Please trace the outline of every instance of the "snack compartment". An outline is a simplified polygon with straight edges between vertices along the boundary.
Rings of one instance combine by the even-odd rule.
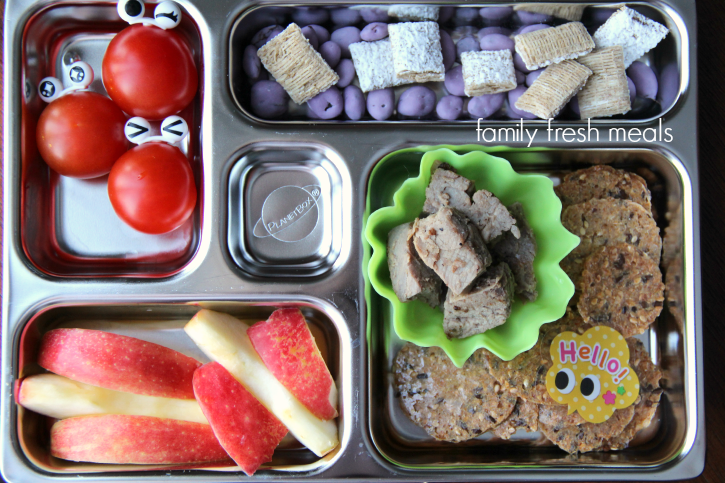
[[[512,468],[522,469],[535,467],[552,470],[567,468],[588,469],[658,469],[674,458],[685,456],[692,448],[695,410],[693,395],[687,387],[694,378],[692,344],[695,333],[694,321],[686,316],[694,302],[684,289],[692,275],[686,261],[691,259],[692,245],[683,233],[688,233],[693,209],[688,176],[681,162],[667,151],[638,149],[557,149],[551,150],[494,148],[490,154],[507,159],[517,172],[544,174],[557,184],[566,173],[596,164],[608,164],[615,168],[630,170],[645,178],[652,193],[652,206],[665,246],[661,268],[667,288],[665,308],[655,324],[640,337],[664,375],[661,385],[664,391],[658,411],[650,427],[640,432],[625,451],[593,452],[572,456],[553,445],[540,433],[528,433],[521,429],[505,442],[489,433],[458,444],[436,441],[410,420],[400,406],[392,367],[397,353],[404,344],[393,331],[391,305],[366,282],[369,332],[368,363],[369,371],[367,429],[371,441],[382,460],[391,467],[426,473],[438,470]],[[403,149],[386,157],[373,169],[368,182],[368,213],[392,203],[392,195],[407,178],[417,176],[422,154],[430,148]],[[464,153],[479,148],[472,146],[446,146],[457,152]]]
[[[346,205],[344,201],[349,191],[344,163],[339,154],[324,145],[301,143],[256,143],[244,148],[236,158],[229,174],[227,236],[230,254],[235,263],[247,274],[257,277],[309,277],[323,274],[333,269],[341,254],[344,236],[347,229],[344,213]]]
[[[350,377],[351,366],[349,334],[341,314],[324,302],[311,298],[290,297],[271,300],[260,299],[253,301],[190,301],[175,303],[99,303],[49,304],[32,314],[19,335],[15,375],[18,380],[34,374],[45,372],[36,362],[39,343],[44,333],[55,328],[78,328],[100,330],[136,338],[165,346],[205,363],[210,361],[186,334],[182,328],[201,307],[230,314],[250,325],[267,318],[278,307],[297,307],[301,310],[337,386],[339,415],[337,421],[340,445],[330,453],[320,458],[302,445],[289,433],[275,450],[272,462],[260,467],[258,474],[269,477],[280,472],[300,472],[314,474],[327,468],[338,459],[349,439],[352,425]],[[147,476],[167,474],[182,470],[203,469],[226,472],[241,472],[237,466],[217,463],[201,465],[170,466],[166,465],[118,465],[78,463],[55,458],[49,453],[49,435],[51,419],[15,405],[11,417],[13,422],[12,438],[13,446],[26,462],[25,471],[67,476],[85,474],[107,475],[120,472],[144,471]],[[16,398],[19,384],[15,383]]]
[[[199,89],[191,104],[179,113],[189,125],[189,134],[181,143],[180,147],[191,166],[197,190],[197,203],[190,218],[178,229],[162,235],[150,235],[136,231],[121,220],[114,211],[107,192],[108,175],[92,179],[79,179],[62,176],[50,169],[40,156],[36,143],[36,128],[39,117],[46,105],[39,97],[37,87],[41,79],[51,75],[67,82],[70,63],[79,60],[86,62],[94,69],[94,80],[89,90],[105,95],[101,65],[106,48],[114,36],[129,25],[120,19],[114,5],[99,3],[88,3],[79,5],[53,4],[35,12],[28,21],[24,33],[21,71],[24,92],[19,120],[22,163],[20,186],[20,242],[29,262],[44,274],[60,277],[164,277],[180,271],[192,259],[198,248],[201,236],[201,222],[204,203],[202,153],[200,138],[203,84],[203,66],[201,37],[194,18],[184,9],[181,22],[175,30],[191,49],[199,74]],[[151,130],[155,135],[159,123],[152,123]]]
[[[251,90],[256,81],[245,74],[245,49],[250,46],[255,34],[263,28],[278,25],[284,29],[297,18],[308,18],[298,13],[315,10],[331,12],[337,9],[358,10],[362,8],[386,7],[384,4],[327,4],[321,2],[286,6],[269,5],[264,3],[254,4],[244,11],[233,25],[229,43],[229,87],[234,102],[239,110],[255,121],[276,124],[295,123],[304,124],[331,123],[375,123],[383,125],[390,122],[413,124],[453,124],[475,122],[481,115],[469,115],[469,98],[464,96],[463,112],[457,120],[440,120],[435,111],[421,117],[407,116],[395,111],[387,120],[379,121],[366,112],[360,120],[352,120],[344,113],[326,121],[311,116],[307,104],[298,105],[289,100],[286,112],[276,116],[265,116],[253,111]],[[612,117],[596,118],[591,121],[603,123],[626,122],[648,122],[664,115],[674,107],[685,92],[689,82],[688,58],[689,40],[687,31],[682,28],[682,19],[676,10],[667,5],[642,2],[629,2],[625,4],[646,17],[669,27],[669,34],[657,47],[643,56],[640,60],[651,67],[659,83],[658,99],[637,98],[628,113]],[[501,26],[512,32],[524,26],[514,17],[501,23],[482,19],[474,10],[492,5],[483,3],[458,7],[425,1],[422,6],[454,9],[449,18],[439,22],[440,27],[449,33],[454,42],[463,37],[475,35],[479,29]],[[608,3],[581,3],[572,5],[585,7],[580,20],[592,35],[601,22],[601,11],[621,5]],[[422,85],[433,90],[437,101],[452,92],[441,82],[425,82],[394,87],[396,107],[402,93],[414,85]],[[507,117],[511,112],[507,98],[500,110],[483,120],[488,123],[516,123],[520,116]],[[560,122],[584,122],[567,105],[555,119]],[[331,14],[322,14],[320,24],[330,32],[349,23],[337,24]],[[566,19],[551,17],[550,24],[555,26],[567,23]],[[350,25],[361,29],[369,23],[362,19]],[[512,3],[499,3],[494,6],[516,6]],[[350,85],[360,85],[356,76]],[[565,6],[554,2],[545,2],[549,5]],[[390,17],[389,22],[405,21]],[[461,61],[459,57],[454,65],[458,66]],[[467,11],[459,14],[458,9]]]

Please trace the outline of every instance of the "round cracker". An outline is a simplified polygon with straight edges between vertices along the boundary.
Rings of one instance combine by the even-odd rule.
[[[628,200],[595,199],[567,207],[562,214],[562,224],[571,232],[580,237],[580,244],[561,261],[561,266],[579,290],[582,270],[585,260],[600,247],[622,243],[630,244],[638,248],[659,264],[662,245],[658,227],[648,212],[640,205]]]
[[[454,442],[464,441],[478,436],[501,423],[511,414],[516,403],[516,397],[503,390],[501,386],[489,373],[484,353],[480,350],[474,353],[460,369],[455,366],[443,350],[437,347],[423,348],[408,342],[397,354],[394,365],[396,388],[400,395],[400,405],[414,423],[424,429],[429,435],[438,440]]]
[[[557,430],[553,427],[539,421],[539,428],[548,439],[565,451],[571,454],[596,450],[603,446],[606,441],[621,433],[632,420],[634,415],[634,407],[630,406],[615,411],[611,417],[602,423],[586,423],[576,426],[571,426]]]
[[[657,264],[645,254],[633,246],[625,243],[600,248],[586,259],[581,279],[581,293],[577,307],[584,320],[593,325],[606,325],[613,328],[625,337],[641,334],[654,322],[661,312],[664,304],[664,286],[661,272]]]
[[[650,213],[652,212],[651,199],[651,194],[644,179],[636,174],[613,168],[607,165],[598,165],[589,168],[576,171],[565,176],[559,186],[555,187],[555,191],[561,200],[564,208],[576,204],[585,202],[594,199],[613,198],[611,199],[629,200],[641,205]]]

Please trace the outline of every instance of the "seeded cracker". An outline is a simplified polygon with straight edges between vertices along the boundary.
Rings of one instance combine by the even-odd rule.
[[[407,21],[437,21],[439,16],[439,7],[420,5],[391,5],[388,10],[388,16]]]
[[[669,29],[665,26],[648,18],[625,6],[612,15],[594,34],[594,41],[598,49],[618,45],[623,47],[624,65],[627,69],[633,62],[652,49],[668,35]]]
[[[664,285],[659,267],[653,260],[632,245],[620,244],[600,248],[585,261],[581,282],[581,295],[577,307],[584,320],[594,325],[606,325],[613,328],[625,337],[629,337],[643,333],[658,317],[664,304]]]
[[[515,49],[521,56],[529,70],[534,70],[569,59],[573,59],[591,52],[596,45],[581,22],[571,22],[558,27],[540,30],[515,36]]]
[[[543,119],[554,118],[572,97],[578,93],[586,83],[592,73],[590,69],[572,60],[565,60],[560,63],[549,66],[515,103],[516,108],[533,114]]]
[[[499,438],[507,440],[516,432],[518,428],[523,428],[528,432],[533,432],[538,431],[539,416],[538,411],[539,406],[535,404],[527,402],[518,397],[515,407],[509,417],[493,430],[494,434]]]
[[[441,348],[436,347],[422,348],[407,342],[396,356],[393,368],[395,374],[396,396],[400,397],[400,405],[413,422],[437,440],[459,442],[476,437],[504,421],[513,412],[517,397],[507,394],[489,373],[483,351],[477,350],[459,370]]]
[[[607,199],[594,199],[568,207],[562,211],[562,224],[567,230],[580,237],[580,244],[562,260],[561,267],[572,280],[578,292],[581,292],[581,276],[586,259],[600,247],[622,243],[630,244],[638,248],[659,264],[661,252],[661,240],[658,227],[649,212],[640,205],[629,200]]]
[[[580,21],[582,17],[585,5],[574,5],[552,4],[522,4],[514,6],[514,11],[519,11],[519,10],[553,16],[559,18],[571,21]]]
[[[592,70],[593,74],[578,96],[581,119],[607,117],[628,112],[631,108],[629,90],[624,63],[622,46],[614,46],[596,50],[576,60]]]
[[[374,42],[364,42],[354,43],[350,45],[350,51],[361,89],[364,92],[388,88],[410,83],[413,81],[396,78],[394,70],[392,48],[389,38]]]
[[[517,85],[512,53],[508,50],[492,51],[465,52],[461,55],[461,59],[465,94],[470,97],[509,91],[515,89]]]
[[[389,35],[392,46],[394,71],[396,78],[417,82],[426,82],[431,81],[442,82],[445,78],[445,70],[440,41],[440,32],[438,24],[434,22],[408,22],[389,25]]]
[[[578,170],[568,174],[563,178],[562,183],[554,188],[562,203],[562,210],[572,205],[595,199],[609,198],[630,200],[642,206],[651,214],[651,194],[644,179],[636,174],[613,168],[607,165],[597,165],[589,168]]]
[[[258,50],[258,55],[263,65],[290,96],[295,103],[301,105],[320,93],[325,91],[338,82],[339,77],[329,66],[320,55],[309,43],[297,25],[292,23],[285,30],[268,42]]]

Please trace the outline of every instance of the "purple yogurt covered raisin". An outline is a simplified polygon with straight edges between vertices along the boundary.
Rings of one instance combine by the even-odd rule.
[[[444,83],[445,87],[449,94],[456,96],[465,96],[464,89],[464,83],[461,65],[457,65],[445,73],[445,78]]]
[[[280,33],[284,30],[281,26],[277,25],[271,25],[262,29],[253,36],[251,42],[255,47],[260,48],[270,40]]]
[[[629,89],[630,105],[633,105],[637,95],[636,85],[634,83],[629,77],[627,77],[628,87]]]
[[[329,31],[325,28],[319,25],[312,24],[308,26],[314,30],[317,37],[320,45],[324,44],[325,42],[329,41],[330,37]]]
[[[498,25],[506,21],[512,15],[513,11],[513,7],[483,7],[479,9],[479,14],[483,19],[485,24],[490,25]]]
[[[342,59],[337,66],[335,70],[339,77],[339,81],[336,85],[340,88],[344,88],[350,85],[354,78],[356,73],[354,66],[353,61],[349,59]]]
[[[386,9],[376,8],[373,7],[369,8],[363,8],[359,10],[364,21],[369,23],[376,22],[385,22],[389,21],[389,16]]]
[[[459,118],[463,110],[463,99],[460,97],[452,95],[448,95],[441,98],[436,107],[436,113],[439,118],[443,120],[454,120]]]
[[[257,53],[257,49],[254,45],[250,45],[245,48],[243,54],[242,65],[245,73],[253,83],[259,80],[262,73],[263,72],[260,60]]]
[[[451,6],[443,6],[439,8],[438,24],[442,24],[450,20],[454,15],[455,11],[455,7]]]
[[[513,55],[514,49],[514,40],[505,35],[493,33],[480,38],[480,50],[485,51],[491,51],[510,50]]]
[[[317,51],[319,44],[318,38],[314,30],[309,26],[301,28],[301,32],[305,38],[309,41],[310,45]]]
[[[520,35],[528,33],[546,29],[551,28],[551,26],[549,25],[538,23],[540,24],[536,24],[528,25],[522,28],[518,31],[517,35]]]
[[[517,109],[515,105],[516,101],[527,91],[527,87],[523,86],[516,86],[518,87],[508,92],[509,107],[514,115],[513,119],[537,119],[537,116],[529,112]]]
[[[542,68],[534,71],[532,71],[526,75],[526,86],[531,86],[536,80],[542,74],[546,68]]]
[[[361,41],[359,29],[353,26],[346,27],[343,27],[332,32],[331,36],[331,40],[337,43],[341,47],[342,57],[347,58],[351,57],[349,46],[350,44],[359,42]]]
[[[360,88],[351,84],[345,88],[343,92],[344,104],[344,111],[347,117],[356,121],[361,119],[365,112],[365,98]]]
[[[545,14],[529,12],[524,10],[519,10],[515,12],[515,14],[517,19],[520,24],[524,25],[528,25],[544,23],[550,22],[553,18],[550,16]]]
[[[341,92],[337,87],[334,86],[314,97],[307,102],[308,108],[311,111],[320,119],[333,119],[342,113],[343,109],[343,100]]]
[[[368,113],[375,119],[379,121],[383,121],[386,120],[392,116],[395,106],[395,95],[392,88],[386,88],[388,89],[375,90],[368,93],[366,103]]]
[[[436,93],[431,89],[425,86],[417,85],[409,88],[402,93],[398,102],[398,113],[404,116],[411,117],[421,117],[430,114],[434,109],[436,105]]]
[[[292,18],[296,24],[301,27],[313,24],[319,25],[323,24],[329,20],[329,10],[321,8],[309,7],[298,7],[293,11]]]
[[[357,24],[361,19],[361,15],[359,10],[347,8],[340,8],[331,10],[330,14],[332,22],[337,26],[347,26]]]
[[[480,47],[478,39],[475,37],[465,37],[460,39],[456,45],[457,59],[460,63],[460,58],[461,54],[471,51],[480,51]]]
[[[533,72],[527,68],[525,63],[522,58],[518,52],[516,52],[513,57],[514,65],[516,69],[526,74],[531,73],[529,72]]]
[[[440,28],[440,40],[442,51],[443,60],[444,66],[446,70],[450,68],[455,61],[456,57],[456,47],[448,32]]]
[[[341,50],[340,46],[336,43],[332,41],[327,41],[320,46],[319,52],[320,54],[330,67],[334,69],[340,61],[341,55]]]
[[[465,25],[474,23],[479,17],[479,9],[471,7],[459,7],[455,9],[454,16],[455,22]]]
[[[360,33],[360,38],[364,41],[375,41],[380,40],[388,36],[388,25],[385,23],[379,22],[371,23],[364,27]]]
[[[637,96],[648,99],[656,99],[658,91],[658,81],[656,76],[652,69],[647,65],[639,61],[634,61],[627,70],[627,77],[632,80],[636,88]]]
[[[474,119],[485,119],[490,117],[500,110],[503,105],[506,95],[505,93],[498,93],[496,94],[490,94],[473,97],[469,102],[467,108],[470,117]]]
[[[270,119],[278,117],[286,113],[288,108],[288,96],[280,84],[274,81],[268,80],[263,80],[255,83],[251,90],[251,103],[252,111],[257,115],[263,118]]]
[[[676,63],[671,63],[664,67],[661,72],[659,78],[659,92],[658,99],[663,110],[668,109],[675,101],[680,91],[680,73]]]
[[[491,26],[483,28],[478,31],[478,36],[479,40],[490,34],[499,34],[507,36],[511,36],[511,30],[506,28],[495,26]]]
[[[576,118],[580,118],[581,117],[578,98],[578,95],[574,95],[567,105]]]
[[[520,85],[525,84],[527,76],[521,72],[517,70],[515,70],[515,74],[517,83],[517,85]]]

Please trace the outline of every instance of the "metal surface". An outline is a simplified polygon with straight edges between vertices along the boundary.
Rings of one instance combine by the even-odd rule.
[[[28,482],[78,479],[72,470],[60,476],[38,466],[24,453],[13,386],[23,367],[20,358],[33,348],[20,346],[26,327],[42,328],[40,322],[27,325],[38,312],[88,317],[110,305],[111,319],[135,318],[137,308],[162,307],[176,324],[193,311],[182,304],[201,301],[221,301],[230,305],[222,307],[243,315],[245,304],[299,301],[316,307],[330,319],[340,338],[339,364],[335,370],[341,388],[341,449],[329,465],[261,473],[265,480],[344,480],[474,481],[474,480],[639,480],[685,479],[701,473],[704,464],[703,398],[696,103],[695,0],[651,1],[676,27],[680,67],[679,97],[662,119],[662,129],[672,128],[673,142],[607,141],[609,127],[659,128],[659,119],[619,122],[617,120],[594,121],[601,140],[574,144],[547,140],[544,122],[525,122],[538,130],[531,146],[577,150],[563,159],[550,159],[552,169],[567,169],[575,160],[586,164],[605,153],[606,157],[635,152],[637,147],[650,150],[636,161],[646,165],[654,162],[670,190],[680,185],[679,203],[682,203],[685,325],[678,339],[665,316],[656,329],[661,364],[670,371],[660,429],[642,448],[658,448],[649,465],[634,465],[617,457],[622,454],[586,456],[582,466],[549,449],[524,450],[512,459],[516,443],[505,453],[489,446],[480,449],[493,464],[483,467],[405,468],[386,460],[394,451],[379,448],[386,396],[381,382],[385,361],[372,360],[393,348],[379,339],[386,334],[366,322],[367,314],[362,272],[361,228],[370,171],[383,156],[405,145],[465,144],[478,142],[475,126],[468,123],[264,123],[246,116],[234,101],[227,75],[233,63],[231,34],[238,19],[253,6],[290,5],[268,1],[231,3],[225,0],[180,0],[189,21],[189,34],[199,39],[196,46],[203,89],[199,93],[199,109],[190,125],[200,142],[190,148],[197,152],[199,199],[193,252],[182,263],[168,264],[166,277],[139,278],[148,274],[128,263],[114,273],[127,278],[109,278],[91,272],[69,279],[38,268],[56,260],[54,252],[39,250],[47,259],[31,261],[23,246],[28,243],[47,244],[45,230],[24,230],[24,221],[47,218],[35,227],[49,226],[46,209],[53,192],[40,164],[28,162],[27,155],[33,155],[35,111],[24,99],[50,63],[45,48],[54,39],[47,34],[62,25],[65,29],[100,22],[119,30],[114,5],[105,3],[28,0],[8,0],[5,10],[5,177],[4,177],[3,309],[2,309],[2,473],[6,480]],[[303,279],[294,276],[261,279],[238,267],[228,245],[229,210],[228,182],[232,169],[253,142],[291,145],[294,148],[316,146],[340,156],[340,252],[327,272]],[[98,468],[99,472],[83,474],[84,481],[161,481],[171,476],[190,481],[234,481],[241,475],[198,470],[156,470],[115,473]],[[37,14],[38,30],[46,33],[25,40],[29,21]],[[32,216],[20,205],[24,194],[36,204]],[[507,123],[482,121],[481,128],[496,128]],[[581,123],[562,121],[557,127],[581,127]],[[72,276],[76,261],[60,268]],[[540,455],[538,464],[521,458]],[[506,143],[512,147],[526,147],[527,142]],[[45,328],[60,319],[47,317]],[[409,455],[408,466],[420,465]]]

